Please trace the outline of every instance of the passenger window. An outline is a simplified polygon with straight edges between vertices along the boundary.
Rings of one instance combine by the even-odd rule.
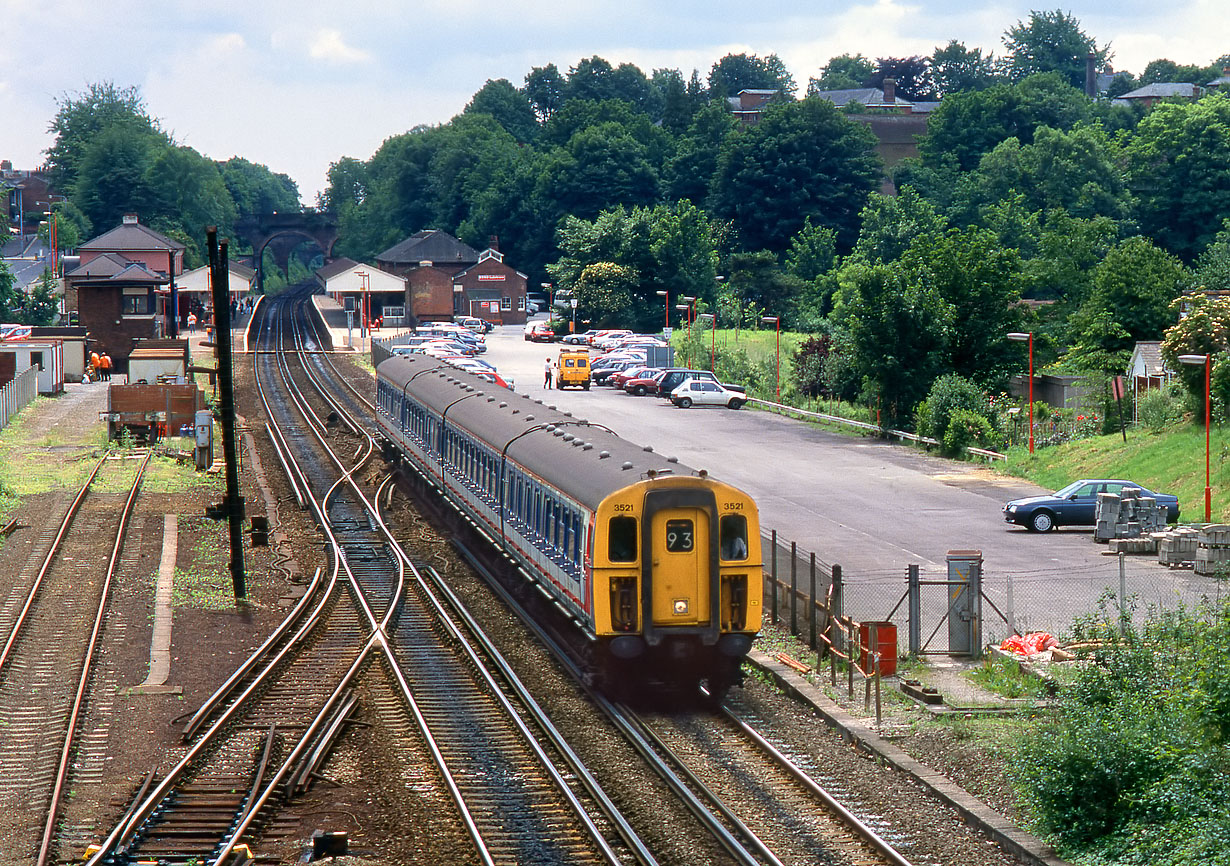
[[[612,517],[609,522],[608,545],[608,556],[611,561],[618,562],[634,562],[637,558],[637,520],[633,517]]]
[[[740,561],[748,559],[747,522],[744,515],[726,515],[720,519],[720,537],[721,559],[729,561]]]

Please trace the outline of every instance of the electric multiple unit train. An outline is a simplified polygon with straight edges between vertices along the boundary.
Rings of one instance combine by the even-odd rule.
[[[510,392],[430,358],[411,356],[386,359],[377,369],[377,420],[382,430],[409,463],[485,533],[566,612],[587,645],[589,671],[606,686],[642,682],[704,683],[719,693],[741,680],[740,665],[760,627],[763,583],[759,522],[755,503],[746,493],[623,439],[606,429]]]

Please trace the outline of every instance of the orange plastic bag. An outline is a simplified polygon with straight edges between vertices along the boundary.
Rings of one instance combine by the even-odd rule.
[[[1024,636],[1014,635],[1001,642],[1001,650],[1019,655],[1029,656],[1038,654],[1058,645],[1057,639],[1049,633],[1043,632],[1033,632]]]

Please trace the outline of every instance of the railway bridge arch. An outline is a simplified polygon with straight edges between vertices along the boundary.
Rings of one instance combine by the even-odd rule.
[[[322,252],[326,260],[333,258],[333,249],[339,235],[339,224],[333,212],[311,209],[295,212],[261,214],[242,218],[235,225],[236,235],[251,245],[258,274],[258,284],[260,291],[264,292],[263,271],[263,256],[266,249],[270,249],[278,266],[284,273],[288,273],[290,253],[304,240],[314,243]]]

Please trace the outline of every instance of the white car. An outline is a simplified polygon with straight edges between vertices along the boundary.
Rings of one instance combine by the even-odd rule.
[[[746,403],[746,395],[729,390],[716,382],[692,379],[681,384],[670,393],[670,401],[680,408],[701,407],[723,407],[737,410]]]

